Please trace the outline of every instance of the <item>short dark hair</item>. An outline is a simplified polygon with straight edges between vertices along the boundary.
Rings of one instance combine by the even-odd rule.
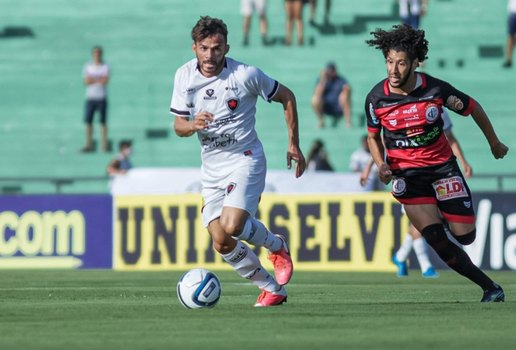
[[[390,31],[386,31],[379,28],[375,31],[370,33],[374,36],[374,39],[368,40],[366,42],[369,46],[373,46],[382,51],[385,58],[387,58],[388,53],[391,49],[398,51],[406,52],[410,59],[413,60],[417,58],[421,63],[427,59],[428,47],[428,40],[425,39],[425,34],[424,30],[416,29],[404,24],[399,25],[394,25]]]
[[[228,30],[226,24],[222,20],[217,18],[213,18],[209,16],[201,16],[197,23],[193,28],[191,32],[192,41],[196,42],[200,41],[210,36],[217,34],[221,34],[224,38],[226,43],[227,43]]]
[[[121,140],[119,143],[119,149],[121,150],[123,148],[127,147],[131,147],[132,143],[132,140],[124,139],[126,140]]]
[[[92,48],[92,52],[97,50],[101,52],[102,54],[103,50],[102,46],[98,45],[97,45]]]

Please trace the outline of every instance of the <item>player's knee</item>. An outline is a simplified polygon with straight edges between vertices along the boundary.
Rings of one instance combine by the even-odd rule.
[[[461,244],[464,245],[468,245],[473,243],[476,237],[476,229],[473,229],[472,231],[464,235],[459,236],[454,234],[454,238]]]
[[[235,249],[235,244],[236,244],[234,239],[226,235],[223,237],[217,237],[217,238],[212,236],[213,241],[212,244],[214,250],[221,254],[228,254]]]
[[[243,225],[238,222],[234,220],[222,220],[222,217],[220,223],[220,224],[225,233],[230,236],[235,236],[233,237],[239,236],[242,232],[244,228],[244,225]]]
[[[439,223],[440,224],[433,224],[429,225],[422,229],[421,233],[422,235],[429,244],[433,247],[439,243],[447,240],[445,230],[443,225]]]
[[[462,250],[450,241],[447,236],[443,225],[439,223],[440,224],[433,224],[426,227],[421,231],[422,235],[430,246],[434,249],[441,259],[449,265],[454,263],[457,254],[457,250]]]

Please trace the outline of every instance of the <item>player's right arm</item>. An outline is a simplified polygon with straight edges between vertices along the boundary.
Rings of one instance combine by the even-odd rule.
[[[200,112],[195,115],[194,120],[180,116],[176,116],[174,123],[174,129],[176,134],[181,137],[188,137],[194,134],[199,130],[206,129],[208,125],[214,118],[213,114],[206,112]]]
[[[366,98],[365,106],[365,110],[367,121],[368,134],[367,141],[370,153],[374,162],[378,168],[378,175],[380,179],[384,184],[388,184],[392,179],[392,173],[390,167],[385,160],[385,149],[381,135],[381,123],[375,112],[373,99],[370,92]]]
[[[388,184],[392,179],[392,173],[389,165],[385,162],[385,158],[384,153],[385,152],[383,143],[381,139],[381,134],[376,132],[369,131],[367,140],[371,155],[374,161],[378,168],[378,175],[380,179],[384,184]]]

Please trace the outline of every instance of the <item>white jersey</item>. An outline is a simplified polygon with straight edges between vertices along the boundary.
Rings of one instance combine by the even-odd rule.
[[[509,13],[516,13],[516,0],[509,0],[508,3],[507,8]]]
[[[185,64],[176,71],[170,109],[171,113],[178,117],[186,117],[192,120],[197,113],[205,111],[214,114],[214,120],[209,124],[208,128],[197,132],[202,149],[202,178],[204,186],[210,185],[206,182],[215,181],[225,176],[236,168],[240,159],[248,156],[257,157],[264,157],[263,147],[257,136],[255,128],[255,120],[256,104],[258,95],[269,102],[278,90],[279,83],[265,74],[258,68],[241,63],[226,57],[224,68],[218,76],[208,78],[203,76],[198,69],[197,59],[193,59]]]
[[[110,71],[109,65],[105,63],[98,64],[98,65],[93,62],[87,62],[83,68],[83,77],[89,77],[100,78],[109,77]],[[99,83],[95,83],[87,85],[86,90],[86,98],[92,100],[103,100],[107,98],[107,92],[106,85]]]

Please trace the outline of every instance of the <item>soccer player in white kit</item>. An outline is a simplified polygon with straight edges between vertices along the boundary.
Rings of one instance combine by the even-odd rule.
[[[297,109],[295,97],[291,90],[264,74],[260,69],[236,61],[226,56],[229,49],[227,41],[227,27],[222,20],[205,16],[200,19],[193,28],[191,34],[193,41],[192,49],[196,56],[176,71],[170,111],[175,116],[174,127],[177,136],[188,137],[196,133],[201,144],[202,165],[201,169],[202,193],[203,200],[202,219],[212,238],[214,248],[237,273],[259,287],[261,291],[255,306],[264,307],[282,304],[288,297],[283,285],[288,283],[292,275],[293,267],[285,237],[271,233],[255,216],[265,184],[266,161],[262,145],[255,130],[255,114],[258,95],[269,102],[274,101],[283,104],[288,133],[287,165],[289,169],[295,160],[295,177],[300,177],[305,169],[305,160],[299,146]],[[270,251],[269,258],[273,262],[275,279],[264,269],[255,253],[242,240],[257,246],[264,246]]]

